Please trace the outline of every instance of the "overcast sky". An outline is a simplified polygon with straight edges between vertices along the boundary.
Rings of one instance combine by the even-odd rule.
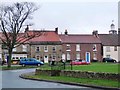
[[[99,33],[108,33],[108,32],[110,29],[110,25],[112,22],[113,19],[114,21],[115,27],[117,30],[118,26],[118,1],[120,0],[27,0],[27,1],[31,1],[36,2],[36,4],[40,6],[40,9],[33,14],[33,19],[30,21],[35,24],[32,26],[30,26],[30,29],[44,29],[51,30],[57,27],[59,28],[59,33],[64,33],[65,29],[67,29],[70,34],[74,33],[75,34],[91,34],[93,30],[98,30]],[[20,1],[18,0],[6,0],[6,4],[8,2],[13,2]],[[21,1],[25,1],[26,0],[19,0]],[[4,0],[2,0],[3,3]]]

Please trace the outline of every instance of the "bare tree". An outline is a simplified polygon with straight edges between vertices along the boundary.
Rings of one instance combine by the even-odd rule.
[[[30,36],[29,34],[26,30],[26,33],[24,34],[20,34],[21,31],[24,24],[25,24],[26,20],[27,20],[32,18],[32,13],[36,11],[38,9],[34,3],[28,2],[22,2],[20,3],[13,3],[15,4],[5,6],[4,4],[4,6],[0,6],[0,29],[2,33],[2,36],[0,36],[0,40],[1,39],[3,44],[7,46],[9,58],[8,59],[8,67],[11,67],[11,60],[13,48],[14,48],[24,43],[32,38],[33,38],[39,35],[36,33],[32,33]]]

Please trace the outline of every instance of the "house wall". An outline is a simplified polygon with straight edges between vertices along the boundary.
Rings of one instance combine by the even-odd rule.
[[[118,62],[120,62],[120,46],[118,46]]]
[[[12,54],[12,60],[18,60],[22,58],[27,58],[27,54]]]
[[[112,58],[116,60],[118,63],[118,52],[120,55],[120,50],[119,52],[120,48],[120,46],[117,46],[117,51],[114,50],[114,46],[103,46],[103,58],[107,58],[105,57],[110,56],[110,58]],[[109,52],[108,50],[107,52],[107,48],[110,48]]]
[[[26,46],[26,51],[23,51],[23,44],[15,48],[14,48],[13,52],[28,52],[29,44],[24,44]],[[16,49],[16,50],[15,49]],[[15,51],[14,51],[15,50]]]
[[[26,48],[26,51],[23,51],[23,45],[21,45],[13,49],[12,60],[18,60],[22,58],[27,58],[28,56],[28,52],[29,44],[25,44]]]
[[[0,44],[0,60],[2,60],[2,44]]]
[[[76,54],[79,53],[80,55],[80,59],[82,59],[86,60],[86,52],[90,52],[90,59],[91,61],[94,57],[94,55],[92,54],[96,53],[96,59],[100,61],[102,60],[102,55],[101,54],[102,50],[101,52],[102,48],[101,50],[101,44],[96,44],[97,50],[95,51],[93,51],[93,44],[80,44],[80,51],[76,51],[76,45],[78,44],[70,44],[70,51],[66,51],[66,48],[67,44],[63,44],[62,47],[62,54],[65,54],[65,58],[67,61],[67,53],[70,53],[70,60],[75,60],[76,58]]]
[[[48,62],[45,63],[47,63],[52,60],[53,60],[53,55],[55,55],[55,61],[60,61],[62,56],[61,57],[62,53],[61,55],[62,51],[61,53],[62,47],[61,45],[31,45],[29,51],[30,49],[31,54],[30,52],[31,56],[30,54],[31,58],[35,58],[40,60],[45,61],[45,55],[48,59]],[[44,46],[47,46],[48,47],[48,51],[46,53],[44,50]],[[53,51],[53,47],[55,46],[56,47],[56,51]],[[41,47],[39,49],[41,50],[37,51],[36,50],[37,47]]]

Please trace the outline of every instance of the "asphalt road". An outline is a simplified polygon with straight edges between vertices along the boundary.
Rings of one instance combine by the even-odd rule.
[[[66,89],[69,88],[71,90],[70,88],[72,88],[72,90],[97,90],[99,89],[95,89],[87,87],[83,87],[79,86],[69,85],[57,83],[48,82],[40,81],[28,80],[20,78],[19,75],[23,73],[32,72],[36,70],[34,69],[23,69],[21,70],[12,70],[0,71],[0,74],[2,71],[2,79],[0,76],[0,80],[2,80],[2,88],[52,88],[50,89],[55,88],[65,88],[63,89],[61,90],[64,90],[66,88]]]

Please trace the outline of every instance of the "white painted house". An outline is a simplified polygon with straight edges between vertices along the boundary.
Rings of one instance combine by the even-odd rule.
[[[99,37],[102,43],[103,47],[103,58],[111,58],[116,60],[117,62],[120,61],[118,57],[120,56],[119,53],[120,55],[120,47],[118,43],[118,35],[116,30],[115,29],[115,25],[113,24],[111,24],[111,31],[110,29],[109,34],[99,34]]]

